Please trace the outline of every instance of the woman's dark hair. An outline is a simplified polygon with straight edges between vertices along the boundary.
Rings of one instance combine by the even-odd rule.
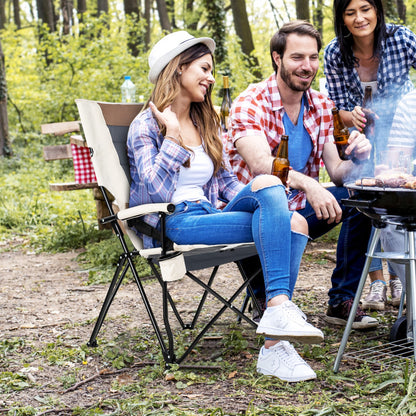
[[[344,23],[343,15],[351,0],[334,0],[333,7],[334,25],[334,29],[340,49],[342,59],[346,66],[352,68],[350,67],[358,66],[358,59],[354,57],[352,48],[354,41],[353,37],[347,28]],[[375,8],[377,17],[377,22],[374,33],[374,42],[373,57],[379,57],[380,55],[382,41],[392,33],[387,33],[382,0],[367,0],[367,2]]]

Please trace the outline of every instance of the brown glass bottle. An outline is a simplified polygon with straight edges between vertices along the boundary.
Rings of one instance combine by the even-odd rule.
[[[365,89],[364,97],[362,107],[367,121],[364,129],[364,133],[367,137],[371,137],[374,133],[374,113],[372,110],[373,105],[372,92],[372,87],[370,86],[366,86]]]
[[[336,144],[338,152],[340,159],[345,160],[349,160],[351,157],[351,155],[346,155],[345,150],[348,146],[349,130],[344,124],[339,113],[338,108],[334,107],[332,110],[334,126],[334,132],[333,132],[335,144]]]
[[[280,178],[284,186],[286,186],[288,177],[290,163],[288,157],[288,141],[289,137],[286,135],[282,135],[281,140],[276,153],[276,156],[273,162],[272,174]]]
[[[220,113],[221,126],[223,131],[228,131],[228,124],[229,112],[232,104],[229,86],[229,77],[227,76],[223,76],[223,98],[221,106]]]

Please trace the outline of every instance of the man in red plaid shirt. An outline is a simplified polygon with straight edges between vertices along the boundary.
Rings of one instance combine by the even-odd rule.
[[[249,87],[235,101],[231,109],[226,147],[234,170],[242,182],[246,183],[256,175],[271,173],[274,156],[282,134],[289,135],[289,158],[292,169],[289,173],[288,190],[289,208],[300,212],[308,221],[310,238],[315,239],[342,222],[337,249],[337,263],[331,278],[332,286],[329,292],[329,303],[326,319],[329,323],[340,325],[346,324],[365,261],[365,255],[371,227],[370,219],[353,208],[345,207],[341,202],[341,198],[348,198],[348,191],[341,185],[353,177],[359,176],[371,151],[371,144],[365,136],[357,131],[351,132],[346,153],[351,156],[351,160],[344,161],[339,158],[333,138],[332,102],[324,95],[310,88],[319,67],[320,34],[311,24],[303,21],[295,21],[284,25],[272,38],[270,44],[272,62],[275,73],[265,80]],[[353,326],[358,329],[376,327],[378,323],[377,319],[367,316],[359,307]],[[322,160],[330,177],[336,186],[325,188],[319,183],[319,168]],[[258,298],[262,298],[261,276],[254,288]],[[257,259],[252,257],[245,267],[250,268]]]

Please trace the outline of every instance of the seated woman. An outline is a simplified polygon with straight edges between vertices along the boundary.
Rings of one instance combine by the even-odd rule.
[[[128,137],[128,153],[132,180],[130,198],[130,206],[147,203],[172,202],[176,205],[175,212],[166,218],[166,233],[168,238],[178,244],[224,244],[254,242],[261,260],[267,294],[267,308],[256,332],[267,337],[258,359],[257,370],[264,374],[273,375],[287,381],[298,381],[316,378],[316,374],[298,354],[288,340],[311,343],[323,341],[323,332],[306,322],[306,317],[291,300],[301,259],[308,237],[307,223],[302,216],[289,211],[284,187],[277,177],[266,175],[260,176],[245,186],[238,181],[223,154],[219,118],[214,109],[210,95],[215,81],[213,74],[214,69],[213,56],[215,44],[211,38],[195,38],[183,30],[166,36],[154,46],[149,56],[149,80],[155,84],[149,103],[131,124]],[[145,216],[145,221],[154,226],[158,225],[158,215]],[[220,201],[228,202],[223,211],[216,208]],[[152,240],[146,239],[145,244],[151,244]]]

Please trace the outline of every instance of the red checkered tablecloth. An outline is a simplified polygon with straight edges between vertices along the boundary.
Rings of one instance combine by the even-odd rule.
[[[73,161],[75,176],[75,183],[88,183],[97,181],[93,167],[90,155],[90,151],[88,147],[78,145],[71,143],[71,149],[73,157]]]

